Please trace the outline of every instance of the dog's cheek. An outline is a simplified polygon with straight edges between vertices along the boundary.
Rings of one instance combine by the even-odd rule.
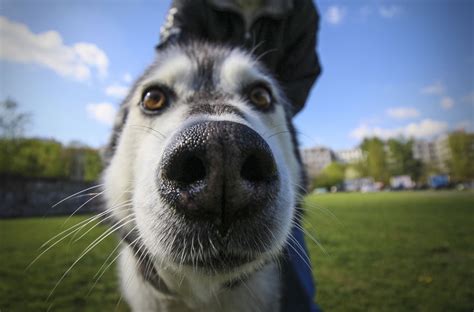
[[[289,182],[294,194],[300,193],[298,191],[298,187],[305,187],[299,185],[301,180],[301,164],[298,160],[298,155],[296,154],[298,151],[298,146],[294,146],[297,142],[296,134],[290,129],[291,125],[288,124],[289,122],[286,117],[284,108],[280,106],[276,108],[277,124],[281,125],[277,135],[272,136],[271,140],[275,140],[279,150],[282,151],[285,166],[286,166],[289,173],[290,180]]]
[[[125,205],[132,197],[133,182],[135,178],[132,166],[129,164],[134,164],[136,155],[135,153],[137,141],[133,134],[125,128],[120,135],[114,155],[111,160],[109,165],[104,172],[103,176],[104,188],[104,195],[106,200],[107,206],[115,217],[116,220],[121,220],[132,212],[130,205]]]
[[[295,203],[296,185],[299,178],[299,168],[297,159],[294,154],[295,149],[285,117],[285,112],[281,106],[277,106],[273,112],[264,114],[256,112],[250,114],[248,119],[253,129],[259,133],[266,141],[269,145],[275,159],[280,177],[280,189],[277,201],[277,212],[273,217],[277,221],[272,231],[275,238],[274,248],[272,248],[272,253],[277,253],[284,245],[290,232],[295,208]]]
[[[149,135],[143,138],[137,152],[137,156],[133,168],[135,175],[133,196],[133,200],[138,228],[147,246],[154,245],[159,236],[159,223],[162,218],[160,217],[163,213],[164,208],[161,204],[157,189],[158,181],[157,181],[159,158],[160,157],[159,148],[156,146],[158,142],[154,141]]]

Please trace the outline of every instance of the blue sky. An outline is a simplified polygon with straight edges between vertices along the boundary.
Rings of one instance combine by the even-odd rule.
[[[474,117],[474,1],[449,0],[377,1],[316,1],[321,17],[318,51],[323,68],[323,73],[314,87],[304,110],[295,119],[303,146],[323,145],[338,149],[350,148],[358,144],[364,136],[376,135],[386,138],[403,135],[426,139],[454,129],[462,128],[473,131]],[[100,0],[96,1],[24,0],[2,0],[0,6],[0,99],[11,98],[17,101],[23,110],[33,113],[33,123],[28,130],[28,135],[56,139],[66,143],[75,140],[97,147],[105,143],[109,137],[111,117],[131,83],[152,62],[160,28],[169,7],[169,1]]]

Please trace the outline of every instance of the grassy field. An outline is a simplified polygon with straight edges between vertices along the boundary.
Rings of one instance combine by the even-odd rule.
[[[326,311],[474,311],[474,193],[429,192],[413,193],[331,194],[311,197],[307,199],[308,212],[306,226],[311,232],[316,233],[320,242],[327,252],[323,252],[316,244],[308,242],[318,286],[317,300]]]
[[[319,240],[326,252],[308,239],[318,290],[317,301],[325,311],[472,311],[474,307],[474,193],[432,192],[415,193],[332,194],[307,197],[307,213],[305,225],[308,232]],[[67,239],[46,253],[25,272],[27,266],[38,254],[40,245],[69,225],[82,221],[86,217],[74,217],[64,225],[66,218],[48,218],[5,220],[0,221],[0,311],[61,311],[127,311],[125,304],[119,303],[115,266],[110,267],[92,290],[95,274],[118,243],[112,238],[106,239],[81,260],[62,281],[48,301],[48,296],[61,276],[93,239],[99,236],[106,228],[100,226],[93,229],[77,242]]]

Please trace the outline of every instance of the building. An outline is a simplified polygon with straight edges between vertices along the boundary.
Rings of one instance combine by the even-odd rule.
[[[335,161],[346,164],[355,163],[363,159],[363,153],[361,149],[357,148],[339,151],[335,152],[328,148],[324,147],[315,147],[313,148],[308,148],[301,151],[303,163],[307,171],[308,175],[313,176],[317,175],[327,166],[332,162]]]
[[[418,160],[419,160],[424,163],[436,163],[437,161],[437,157],[434,144],[435,143],[422,140],[418,140],[420,141],[414,141],[412,148],[413,157]]]
[[[336,159],[335,155],[333,151],[327,148],[323,147],[315,147],[313,148],[304,149],[301,151],[302,159],[303,163],[306,169],[309,176],[313,176],[317,175],[328,165]]]
[[[414,158],[419,160],[426,164],[432,164],[439,168],[441,171],[445,172],[448,170],[447,163],[450,159],[451,155],[449,143],[449,136],[446,134],[440,136],[436,139],[432,141],[428,141],[420,140],[415,141],[412,148],[413,156]]]
[[[445,134],[440,136],[434,141],[434,147],[437,158],[436,162],[439,169],[446,173],[448,170],[447,162],[451,159],[451,150],[449,144],[449,135]]]
[[[356,163],[363,160],[363,153],[361,149],[359,148],[352,148],[354,149],[342,150],[335,152],[336,158],[337,161],[345,164]]]

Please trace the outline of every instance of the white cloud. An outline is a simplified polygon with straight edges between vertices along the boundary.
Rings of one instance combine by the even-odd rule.
[[[37,34],[31,32],[29,28],[24,24],[13,22],[4,17],[0,16],[0,36],[2,43],[0,51],[0,59],[27,64],[30,63],[42,65],[54,71],[61,76],[70,77],[79,80],[88,80],[91,76],[91,71],[94,70],[102,77],[106,75],[109,63],[107,55],[99,48],[93,44],[83,42],[74,44],[69,46],[64,44],[61,35],[55,31],[49,31]]]
[[[358,127],[350,132],[350,137],[361,140],[366,137],[370,137],[375,136],[385,139],[393,138],[401,136],[408,137],[422,138],[426,138],[443,133],[448,130],[448,124],[445,122],[437,121],[430,119],[425,119],[417,123],[411,123],[403,127],[395,128],[390,128],[392,129],[377,127],[371,127],[366,124],[362,124]]]
[[[92,103],[87,105],[86,109],[89,116],[90,117],[95,120],[106,125],[110,126],[113,124],[115,115],[116,114],[116,110],[112,104],[104,102],[100,103]]]
[[[87,43],[78,43],[73,46],[74,50],[77,54],[82,62],[91,67],[95,67],[98,71],[100,76],[104,78],[107,74],[108,66],[108,59],[107,55],[103,51],[93,44]]]
[[[413,118],[419,116],[419,111],[414,108],[410,107],[394,107],[396,108],[391,108],[387,110],[387,113],[390,117],[398,119],[402,119]]]
[[[125,73],[122,78],[125,83],[130,83],[132,81],[132,77],[130,73]]]
[[[118,98],[123,98],[128,94],[129,88],[129,87],[121,85],[116,85],[111,85],[107,87],[106,86],[105,93],[109,96],[110,96]]]
[[[346,15],[346,10],[344,7],[333,5],[328,8],[325,14],[325,17],[328,22],[329,23],[333,25],[337,25],[341,23],[345,17]]]
[[[432,95],[442,95],[445,91],[445,87],[442,83],[438,81],[433,84],[429,85],[426,86],[421,89],[421,93],[423,94]]]
[[[443,97],[440,102],[442,107],[443,108],[447,110],[452,108],[454,105],[455,104],[453,99],[450,97]]]
[[[399,6],[393,5],[389,6],[380,6],[378,9],[378,11],[381,17],[386,18],[392,18],[400,14],[402,10]]]

